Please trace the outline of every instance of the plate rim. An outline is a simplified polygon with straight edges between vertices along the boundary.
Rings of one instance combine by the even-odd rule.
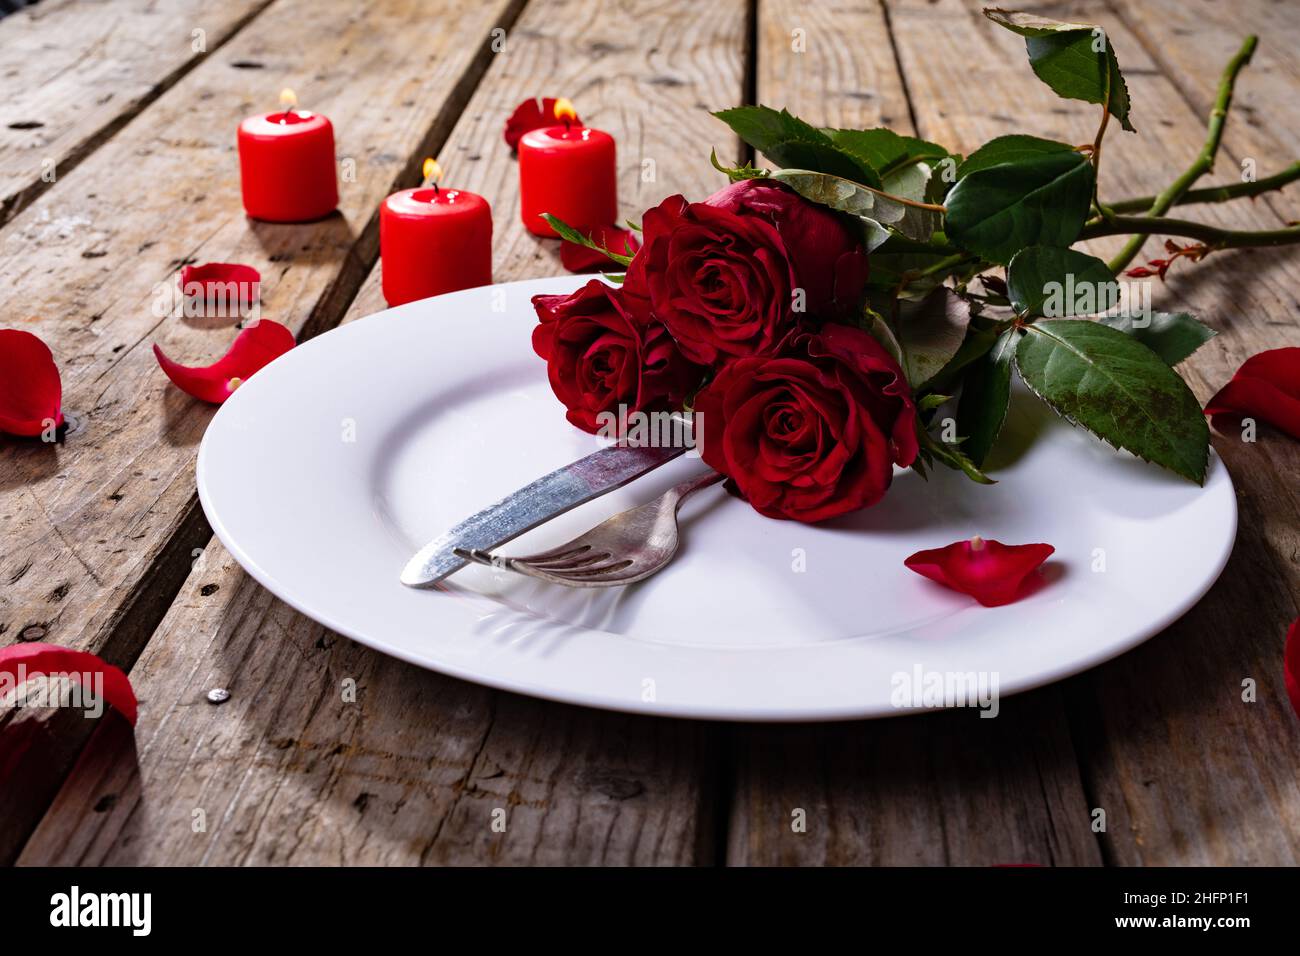
[[[561,691],[519,679],[479,671],[450,661],[434,662],[380,636],[364,632],[303,602],[237,542],[212,499],[209,478],[210,439],[228,408],[241,403],[238,392],[213,417],[204,432],[196,462],[196,483],[200,504],[217,538],[246,573],[273,595],[309,619],[360,644],[414,666],[485,687],[564,704],[645,716],[752,723],[817,723],[902,717],[949,709],[943,706],[900,707],[881,710],[869,704],[754,708],[704,702],[644,701],[638,696],[591,693],[580,689]],[[1167,611],[1123,641],[1106,646],[1102,651],[1039,670],[1035,676],[998,684],[999,700],[1073,677],[1123,655],[1161,633],[1195,607],[1217,583],[1234,550],[1239,526],[1239,507],[1232,477],[1216,450],[1210,446],[1210,469],[1202,489],[1219,470],[1228,486],[1230,535],[1205,580]],[[438,296],[373,313],[316,335],[293,350],[303,349],[341,330],[390,319],[396,314],[424,306],[444,296]],[[478,289],[552,286],[563,282],[577,286],[596,277],[592,275],[542,277],[495,284]],[[426,591],[430,596],[448,590],[441,585]],[[590,633],[608,633],[596,628],[574,625]],[[259,374],[265,376],[274,368],[274,363]],[[614,635],[633,640],[644,640],[631,635]]]

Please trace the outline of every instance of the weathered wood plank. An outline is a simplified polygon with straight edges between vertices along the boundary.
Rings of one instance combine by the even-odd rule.
[[[1059,692],[1050,689],[1003,700],[997,718],[985,719],[966,711],[848,724],[744,729],[740,732],[735,803],[731,817],[728,858],[735,864],[776,865],[1084,865],[1101,863]]]
[[[283,0],[189,75],[0,231],[0,312],[49,342],[62,371],[65,409],[78,423],[60,444],[9,441],[0,444],[0,642],[40,639],[87,648],[128,666],[190,571],[191,555],[209,536],[196,502],[192,465],[198,441],[213,411],[172,388],[155,364],[151,339],[183,362],[223,352],[236,332],[153,311],[156,289],[174,284],[176,267],[187,261],[245,261],[262,271],[262,312],[299,331],[336,324],[377,252],[376,204],[410,168],[409,157],[441,142],[490,57],[489,31],[514,17],[518,0],[500,0],[466,11],[456,4],[393,0],[359,9],[346,0]],[[240,118],[265,105],[286,85],[298,89],[306,106],[322,108],[334,121],[340,158],[355,160],[356,178],[343,177],[339,215],[309,226],[250,223],[241,210],[234,133]],[[35,820],[7,813],[0,822],[0,859],[8,858]],[[20,777],[24,794],[51,793],[58,779]],[[51,750],[76,740],[60,735]]]
[[[0,77],[6,93],[0,104],[0,225],[58,178],[67,175],[81,160],[210,53],[214,52],[269,4],[270,0],[232,0],[218,4],[181,0],[160,4],[153,0],[48,0],[0,20]]]
[[[1022,862],[1084,864],[1100,862],[1059,693],[1050,689],[1005,702],[997,719],[981,719],[969,712],[817,727],[741,728],[737,731],[736,784],[728,846],[728,861],[739,864],[989,864]],[[844,126],[887,125],[900,132],[911,132],[909,107],[895,61],[884,9],[876,2],[850,4],[764,1],[760,5],[758,99],[775,108],[785,107],[817,124]]]
[[[92,743],[22,856],[22,862],[183,863],[705,863],[714,857],[715,729],[711,725],[606,714],[498,693],[398,663],[326,631],[282,604],[249,579],[214,540],[131,674],[143,702],[137,734],[138,762],[105,732]],[[584,119],[614,134],[619,143],[623,212],[632,217],[673,190],[699,196],[718,183],[707,163],[708,148],[734,154],[738,145],[704,111],[735,102],[743,90],[745,5],[739,0],[701,5],[683,1],[638,8],[629,33],[630,6],[607,0],[534,0],[523,13],[441,152],[449,181],[485,195],[494,206],[497,280],[558,272],[555,244],[528,237],[518,220],[516,166],[501,138],[501,126],[517,102],[535,94],[573,95]],[[231,689],[230,702],[213,708],[203,696],[214,685]],[[656,159],[657,182],[641,182],[642,159]],[[208,829],[196,835],[190,825],[195,808],[206,810]],[[341,682],[351,677],[359,688],[355,704],[342,699]],[[349,318],[384,306],[358,298]],[[496,809],[504,811],[505,832],[491,828]],[[377,267],[367,288],[378,294]]]
[[[1239,489],[1240,523],[1235,554],[1219,583],[1182,621],[1141,648],[1066,685],[1073,736],[1080,745],[1090,804],[1108,812],[1108,830],[1102,837],[1108,862],[1149,864],[1294,862],[1300,852],[1300,788],[1292,769],[1300,732],[1288,711],[1281,671],[1282,638],[1300,591],[1300,511],[1296,497],[1300,449],[1286,437],[1263,432],[1255,445],[1230,435],[1214,440]],[[1020,130],[1074,142],[1091,141],[1097,109],[1058,100],[1033,78],[1024,60],[1023,41],[985,21],[976,2],[904,0],[890,4],[894,33],[922,134],[967,151],[998,134]],[[1222,253],[1199,265],[1172,271],[1168,285],[1156,287],[1156,308],[1189,308],[1223,333],[1181,368],[1199,397],[1206,398],[1253,352],[1295,342],[1294,291],[1300,272],[1294,251]],[[1194,114],[1133,35],[1100,3],[1053,6],[1053,16],[1099,22],[1106,28],[1127,76],[1140,137],[1111,130],[1102,172],[1102,199],[1155,192],[1186,166],[1204,141],[1204,119]],[[1186,207],[1189,215],[1234,228],[1276,227],[1278,219],[1266,204],[1238,203],[1220,207]],[[1223,167],[1230,168],[1240,156],[1239,124],[1228,124]],[[1258,681],[1258,703],[1243,703],[1241,681]],[[1019,65],[1021,80],[1009,82],[1005,64]],[[1276,122],[1295,125],[1294,107]]]
[[[519,698],[420,670],[341,638],[299,615],[256,584],[214,542],[131,675],[142,701],[134,741],[116,720],[99,730],[18,862],[46,864],[196,864],[633,863],[690,862],[696,858],[696,796],[707,726],[593,713]],[[206,702],[208,689],[229,689],[230,701],[217,707]],[[355,697],[346,697],[347,681],[355,681]]]
[[[1225,159],[1205,182],[1233,182],[1242,175],[1241,161],[1251,160],[1261,178],[1300,159],[1300,130],[1294,121],[1296,89],[1300,89],[1300,60],[1294,53],[1300,46],[1300,12],[1293,3],[1246,0],[1228,3],[1211,0],[1112,0],[1119,17],[1200,117],[1207,115],[1214,101],[1221,69],[1235,53],[1248,32],[1260,36],[1259,46],[1235,88],[1231,122],[1237,163]],[[1285,192],[1268,196],[1265,201],[1288,221],[1300,217],[1300,188],[1293,186]]]

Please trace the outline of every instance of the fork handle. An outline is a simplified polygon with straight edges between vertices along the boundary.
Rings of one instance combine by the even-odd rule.
[[[710,486],[724,479],[725,475],[719,472],[711,470],[706,473],[673,486],[667,494],[676,496],[675,509],[679,509],[687,497],[702,489]]]

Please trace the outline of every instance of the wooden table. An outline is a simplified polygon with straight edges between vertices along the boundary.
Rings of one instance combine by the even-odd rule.
[[[887,125],[965,150],[1012,130],[1088,142],[1096,111],[1057,99],[1029,73],[1021,40],[983,20],[975,0],[624,0],[381,0],[45,1],[0,21],[0,325],[32,329],[53,346],[75,425],[60,445],[0,440],[0,643],[37,639],[88,649],[127,669],[142,702],[138,727],[24,708],[0,719],[30,745],[0,795],[0,859],[34,864],[443,863],[641,864],[906,863],[1180,864],[1300,862],[1300,728],[1283,693],[1282,640],[1300,594],[1300,445],[1266,429],[1256,444],[1215,437],[1239,490],[1241,525],[1235,554],[1217,586],[1186,618],[1136,651],[1076,678],[1004,701],[996,721],[963,712],[824,726],[739,726],[624,716],[541,702],[426,673],[350,642],[291,610],[249,579],[213,537],[195,498],[194,455],[213,410],[174,390],[155,366],[152,342],[184,362],[220,352],[230,335],[153,313],[154,291],[188,261],[246,261],[262,271],[263,312],[306,337],[380,309],[376,206],[387,192],[416,182],[421,157],[436,154],[458,184],[488,196],[496,213],[495,273],[503,281],[560,273],[555,244],[535,241],[518,223],[516,164],[501,140],[503,118],[526,96],[564,94],[619,141],[623,211],[630,218],[674,191],[699,199],[721,184],[707,157],[743,158],[740,144],[706,111],[756,99],[830,126]],[[1155,193],[1199,150],[1218,72],[1248,31],[1261,34],[1261,48],[1243,78],[1214,181],[1229,182],[1248,158],[1266,175],[1300,156],[1300,7],[1263,0],[1095,0],[1050,5],[1049,15],[1103,23],[1125,67],[1140,137],[1111,131],[1102,195]],[[233,131],[241,117],[272,104],[284,85],[330,116],[355,176],[342,182],[341,215],[307,227],[250,223],[241,211]],[[1197,312],[1222,333],[1183,370],[1203,400],[1252,352],[1300,341],[1296,320],[1300,257],[1260,250],[1176,270],[1158,300]],[[1300,218],[1299,191],[1191,213],[1236,228],[1261,228]],[[232,695],[219,707],[205,699],[218,686]]]

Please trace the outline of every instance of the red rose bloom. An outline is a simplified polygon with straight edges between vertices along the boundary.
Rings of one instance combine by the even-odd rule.
[[[917,456],[916,412],[902,370],[880,344],[867,333],[848,326],[829,324],[817,333],[797,334],[778,355],[738,359],[725,366],[696,399],[695,407],[703,422],[703,461],[730,477],[753,507],[766,516],[812,522],[830,518],[877,503],[890,485],[893,465],[909,466]]]
[[[794,268],[797,286],[805,291],[805,311],[811,316],[832,321],[850,319],[857,315],[868,277],[868,258],[857,233],[846,219],[829,208],[806,200],[785,185],[762,179],[752,179],[731,184],[705,200],[706,205],[747,216],[759,216],[771,222],[780,234]]]
[[[566,417],[574,425],[594,434],[600,430],[602,412],[614,412],[658,411],[679,409],[692,388],[700,382],[702,371],[684,359],[663,325],[650,319],[641,300],[594,279],[570,295],[537,295],[532,300],[540,322],[533,332],[533,348],[548,364],[548,377],[554,393],[568,409]]]
[[[773,353],[795,325],[790,301],[797,281],[785,246],[774,224],[759,216],[747,216],[701,203],[689,204],[680,195],[671,197],[644,215],[642,248],[629,268],[628,282],[647,291],[656,317],[665,324],[686,357],[705,366],[733,357]]]

